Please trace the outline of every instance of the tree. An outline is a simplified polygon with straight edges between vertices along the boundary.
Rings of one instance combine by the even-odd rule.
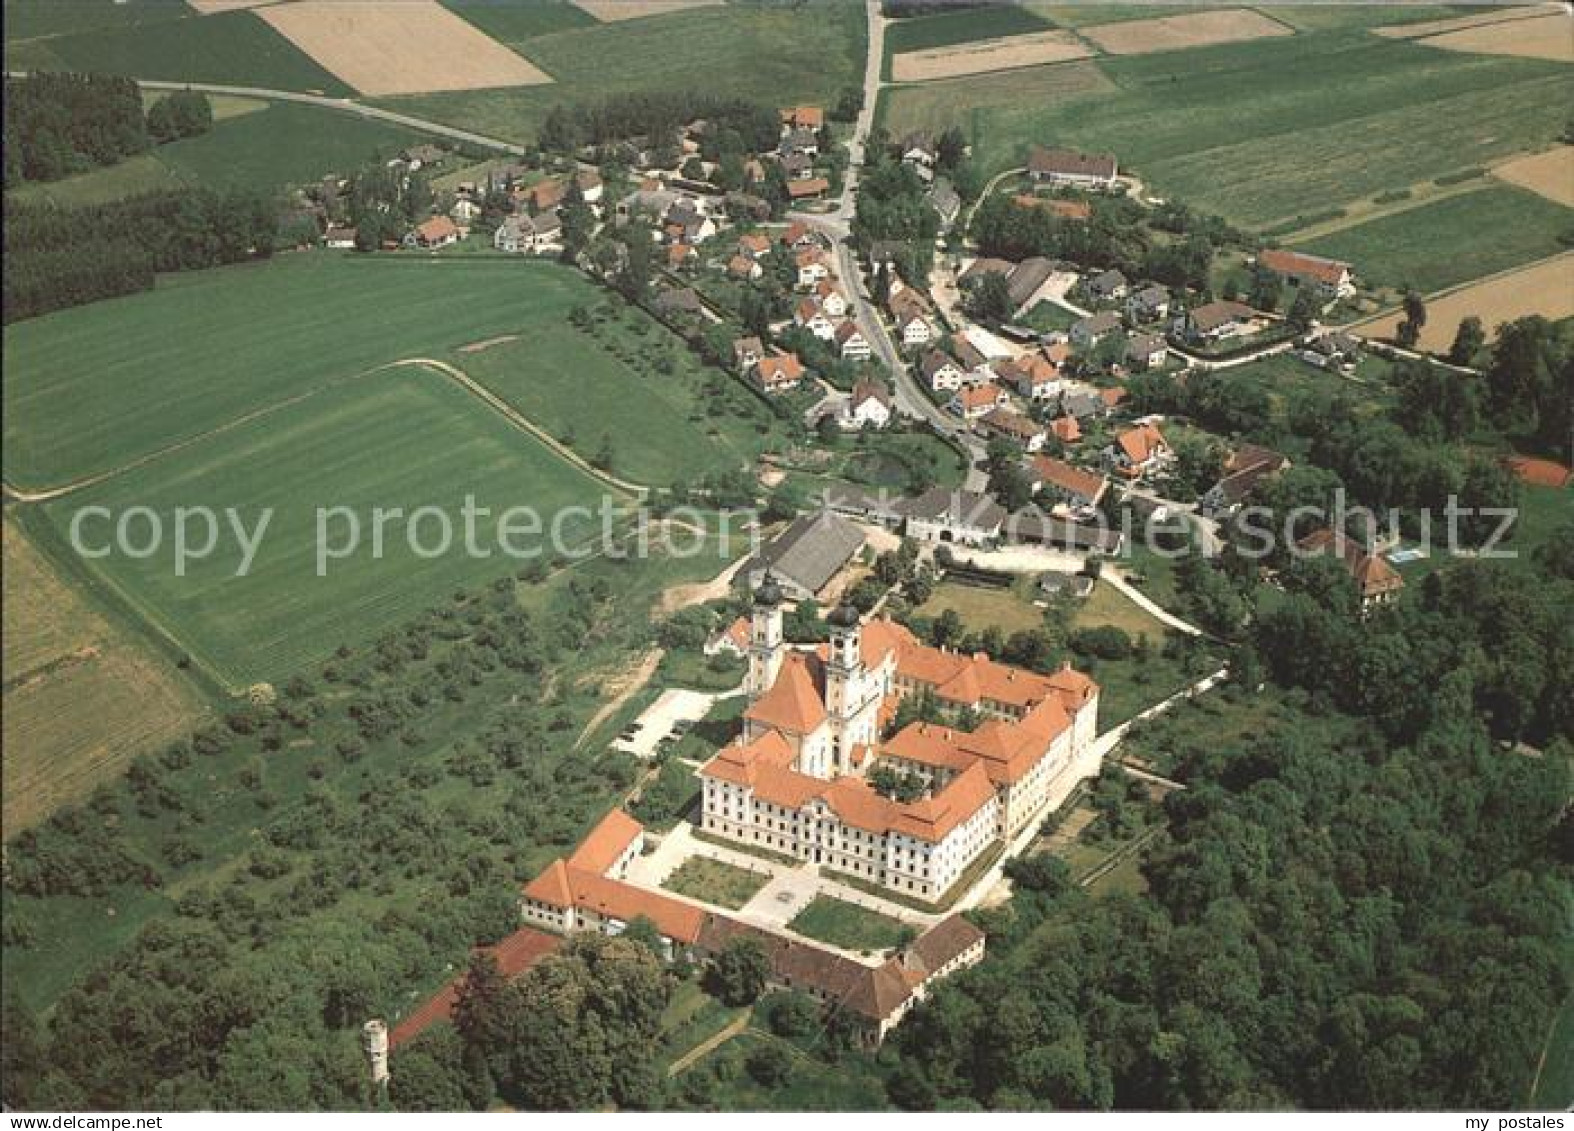
[[[758,940],[747,936],[740,936],[729,941],[715,958],[706,976],[707,989],[726,1005],[737,1007],[752,1004],[763,992],[770,975],[770,964],[768,956]]]
[[[963,306],[966,313],[977,321],[993,324],[998,324],[1008,320],[1014,308],[1006,278],[998,272],[989,271],[966,284],[963,299]]]
[[[864,101],[864,92],[862,86],[850,85],[843,88],[830,112],[830,117],[834,120],[844,122],[854,122],[862,110]]]
[[[1298,288],[1286,317],[1289,324],[1298,332],[1304,332],[1317,320],[1321,313],[1321,305],[1314,286],[1308,284]]]
[[[1396,340],[1402,347],[1411,348],[1417,344],[1420,333],[1426,322],[1427,314],[1424,300],[1420,294],[1412,290],[1406,293],[1403,303],[1404,317],[1398,325],[1396,332]]]
[[[184,90],[171,93],[154,104],[147,114],[147,130],[154,141],[162,143],[207,133],[212,128],[213,118],[211,106],[207,97],[196,91]]]
[[[966,155],[967,145],[966,138],[959,127],[951,126],[942,132],[936,140],[936,164],[943,171],[952,171],[962,163]]]
[[[822,1010],[815,999],[800,991],[779,991],[767,995],[761,999],[756,1011],[764,1017],[772,1032],[784,1037],[800,1037],[812,1033],[819,1024]]]
[[[1469,365],[1485,345],[1486,339],[1485,333],[1480,317],[1468,316],[1460,321],[1454,340],[1448,355],[1450,361],[1458,365]]]
[[[1248,304],[1257,309],[1271,312],[1276,310],[1282,296],[1283,286],[1281,276],[1276,272],[1259,265],[1254,271],[1251,286],[1247,300]]]
[[[577,177],[570,177],[560,212],[563,249],[562,258],[566,263],[576,263],[588,245],[594,232],[596,221],[594,211],[586,201]]]
[[[791,1073],[791,1065],[785,1054],[779,1049],[771,1045],[763,1044],[751,1050],[746,1056],[744,1063],[749,1075],[758,1083],[767,1088],[778,1087],[787,1080]]]
[[[427,1030],[396,1052],[390,1066],[389,1097],[396,1109],[409,1112],[452,1112],[468,1110],[471,1106],[465,1087],[464,1043],[452,1025],[441,1024]]]

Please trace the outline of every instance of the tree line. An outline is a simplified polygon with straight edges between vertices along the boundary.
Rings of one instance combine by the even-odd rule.
[[[198,269],[270,256],[279,222],[272,201],[248,189],[184,188],[142,195],[110,203],[73,208],[59,208],[6,201],[4,221],[4,249],[8,263],[3,290],[3,318],[6,323],[152,287],[157,273]]]

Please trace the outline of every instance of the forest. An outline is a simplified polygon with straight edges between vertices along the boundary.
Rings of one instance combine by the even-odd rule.
[[[73,208],[5,202],[4,249],[7,261],[3,294],[3,318],[7,323],[61,309],[151,288],[158,273],[204,268],[272,255],[278,220],[273,202],[259,193],[244,189],[216,190],[196,187],[142,195],[106,204]]]

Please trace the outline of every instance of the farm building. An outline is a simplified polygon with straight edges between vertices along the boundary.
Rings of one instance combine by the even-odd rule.
[[[1117,174],[1117,162],[1114,154],[1089,154],[1070,149],[1034,147],[1029,157],[1027,166],[1029,175],[1037,184],[1066,185],[1106,191],[1113,188]]]

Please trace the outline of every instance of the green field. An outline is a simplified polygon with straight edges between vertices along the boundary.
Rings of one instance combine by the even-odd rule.
[[[882,950],[900,945],[911,933],[911,928],[896,919],[853,903],[825,895],[818,895],[787,924],[789,929],[806,937],[819,940],[844,949],[860,951]]]
[[[70,0],[69,4],[58,0],[4,0],[3,9],[5,38],[8,43],[99,28],[118,28],[194,16],[194,11],[182,0],[136,0],[128,3],[117,0]]]
[[[1399,288],[1412,287],[1426,294],[1556,254],[1566,248],[1565,239],[1574,239],[1574,210],[1517,187],[1493,186],[1394,213],[1296,245],[1299,249],[1352,262],[1358,275],[1369,284]]]
[[[404,356],[440,357],[466,343],[561,321],[571,307],[601,294],[581,276],[553,264],[497,259],[442,260],[416,256],[360,258],[334,252],[284,255],[274,261],[167,277],[152,291],[52,314],[9,326],[4,339],[5,480],[25,488],[65,482],[110,470],[248,414]]]
[[[1544,1053],[1545,1057],[1529,1105],[1534,1110],[1567,1110],[1574,1101],[1574,995],[1564,1002],[1555,1019]]]
[[[534,140],[539,125],[554,104],[591,104],[611,94],[701,89],[706,93],[778,105],[802,101],[830,103],[844,87],[860,82],[866,43],[862,6],[830,0],[817,0],[810,12],[801,7],[709,7],[535,36],[513,44],[516,50],[555,78],[551,85],[410,96],[377,100],[380,105],[494,136],[523,142]]]
[[[906,18],[888,23],[885,30],[886,74],[889,78],[890,56],[898,53],[924,50],[997,37],[1044,31],[1052,25],[1049,20],[1023,6],[1008,3],[984,8],[971,8],[925,16]]]
[[[1569,68],[1550,62],[1445,52],[1347,29],[1185,51],[1031,68],[980,81],[938,83],[895,89],[884,96],[883,122],[892,132],[957,123],[969,131],[981,169],[990,173],[1021,164],[1032,143],[1054,143],[1115,150],[1122,165],[1159,190],[1248,226],[1269,227],[1275,222],[1347,203],[1544,145],[1561,131],[1574,83]]]
[[[537,325],[528,336],[471,353],[454,355],[451,360],[515,408],[589,460],[594,460],[610,439],[613,473],[641,484],[663,485],[753,463],[775,426],[775,418],[759,400],[720,370],[702,368],[677,340],[641,312],[628,310],[595,337],[562,321]],[[654,360],[663,357],[669,372],[660,372]]]
[[[442,4],[499,42],[512,45],[543,35],[579,27],[595,26],[597,21],[584,10],[565,0],[531,0],[525,3],[506,3],[499,0],[439,0]]]
[[[273,413],[45,507],[57,530],[64,531],[82,507],[104,506],[117,515],[134,506],[152,507],[172,531],[175,507],[201,504],[218,510],[233,508],[253,526],[265,508],[275,511],[249,573],[236,577],[242,554],[234,539],[224,539],[213,556],[191,564],[185,577],[177,576],[168,553],[137,559],[116,552],[91,565],[132,606],[181,644],[214,676],[232,687],[280,677],[346,643],[352,646],[440,601],[455,590],[518,568],[495,543],[496,515],[514,505],[534,507],[548,522],[565,505],[596,503],[598,485],[532,438],[524,435],[459,386],[431,370],[401,368],[325,389]],[[457,543],[442,555],[422,557],[409,547],[406,517],[387,524],[381,558],[370,540],[373,507],[403,508],[405,517],[425,506],[441,507],[451,516]],[[360,552],[317,575],[318,511],[351,507],[365,526],[366,542]],[[484,558],[465,553],[459,507],[470,494],[494,516],[476,523]],[[579,543],[592,526],[588,515],[564,524],[567,542]],[[436,519],[415,526],[425,546],[438,545]],[[327,528],[332,538],[344,537],[348,519],[334,519]],[[520,541],[538,547],[540,536]]]
[[[137,78],[261,87],[342,96],[354,93],[249,10],[235,11],[196,18],[166,19],[68,33],[18,44],[8,39],[6,57],[8,68],[68,69],[125,75]]]

